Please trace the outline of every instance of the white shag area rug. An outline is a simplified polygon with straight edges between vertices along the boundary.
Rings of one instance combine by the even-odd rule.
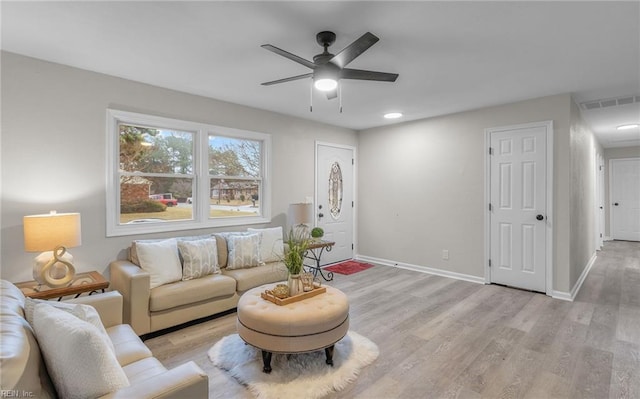
[[[379,350],[374,342],[350,330],[347,335],[334,346],[333,367],[326,364],[325,351],[289,355],[283,354],[273,354],[271,364],[272,370],[271,374],[262,373],[263,364],[261,351],[247,344],[236,334],[224,337],[211,348],[208,353],[210,359],[216,367],[226,371],[240,383],[245,386],[259,399],[301,399],[318,399],[343,389],[349,384],[355,381],[361,369],[370,364],[379,356]]]

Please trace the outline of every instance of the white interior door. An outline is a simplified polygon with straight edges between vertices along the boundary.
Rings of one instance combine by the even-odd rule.
[[[321,260],[322,265],[333,263],[353,258],[354,236],[354,153],[354,148],[321,143],[316,143],[316,181],[315,222],[316,226],[323,228],[325,232],[324,239],[336,242],[331,251],[324,251]]]
[[[630,158],[628,159],[615,159],[611,160],[611,194],[610,201],[611,205],[612,239],[623,240],[640,241],[640,158]]]
[[[595,236],[596,247],[599,251],[602,247],[604,242],[604,229],[605,223],[604,208],[605,204],[604,187],[604,160],[601,154],[597,154],[596,157],[596,211],[596,238]]]
[[[502,130],[496,129],[489,130],[490,154],[489,171],[490,209],[489,213],[490,239],[490,282],[542,292],[546,292],[547,244],[547,133],[550,125],[528,125],[520,128],[516,127]]]

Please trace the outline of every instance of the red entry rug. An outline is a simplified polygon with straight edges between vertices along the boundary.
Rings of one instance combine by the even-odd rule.
[[[356,261],[345,261],[322,269],[324,270],[340,274],[347,275],[353,274],[373,267],[373,265]]]

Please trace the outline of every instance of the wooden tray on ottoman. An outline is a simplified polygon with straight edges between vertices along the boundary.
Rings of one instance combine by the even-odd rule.
[[[286,305],[300,301],[309,298],[313,297],[326,292],[326,287],[317,287],[310,291],[304,292],[296,295],[281,299],[262,291],[261,296],[262,298],[269,301],[281,306]]]

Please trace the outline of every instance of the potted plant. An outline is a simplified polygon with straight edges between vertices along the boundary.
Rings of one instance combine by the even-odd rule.
[[[285,252],[283,262],[287,268],[288,272],[288,277],[289,293],[291,297],[302,291],[302,286],[300,278],[300,274],[303,270],[305,254],[308,248],[309,240],[302,229],[291,229],[286,242],[288,248]]]
[[[322,228],[318,227],[314,227],[311,231],[311,237],[315,240],[319,240],[323,237],[324,233],[324,231]]]

